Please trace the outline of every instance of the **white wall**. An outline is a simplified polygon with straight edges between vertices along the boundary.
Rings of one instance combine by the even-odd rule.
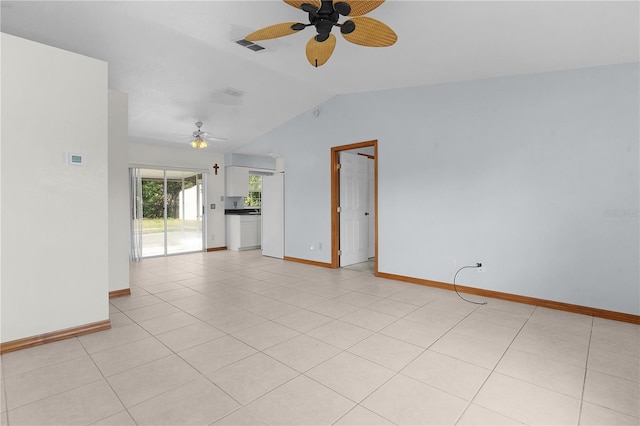
[[[207,220],[207,248],[225,247],[226,243],[224,207],[224,202],[220,199],[225,195],[224,174],[224,154],[215,152],[209,149],[197,150],[191,148],[179,149],[167,148],[143,144],[129,143],[129,160],[130,164],[172,168],[171,167],[203,170],[207,176],[207,198],[205,207]],[[219,167],[217,176],[215,175],[213,167],[217,163]],[[210,209],[211,203],[216,204],[216,209]]]
[[[330,263],[330,147],[375,139],[379,139],[379,271],[388,273],[452,283],[451,259],[464,266],[481,260],[486,266],[487,272],[466,271],[458,276],[458,283],[485,289],[640,315],[639,227],[639,64],[622,65],[339,96],[320,106],[318,118],[307,112],[242,148],[239,153],[259,152],[260,145],[273,146],[274,156],[285,156],[287,165],[285,204],[286,255]],[[309,250],[310,244],[324,243],[325,250]]]
[[[128,158],[128,96],[124,93],[109,90],[108,94],[109,106],[109,130],[108,134],[109,142],[108,154],[109,162],[109,173],[108,177],[109,189],[109,290],[114,291],[129,288],[129,258],[130,232]]]
[[[276,167],[276,162],[275,158],[268,156],[261,156],[237,154],[231,153],[226,153],[225,156],[225,162],[226,166],[236,166],[270,170],[274,170]]]
[[[107,63],[1,33],[2,76],[1,175],[2,220],[1,317],[1,341],[5,342],[101,321],[108,320],[109,265],[108,260],[108,128]],[[85,166],[70,166],[66,164],[66,153],[79,153],[85,156]]]

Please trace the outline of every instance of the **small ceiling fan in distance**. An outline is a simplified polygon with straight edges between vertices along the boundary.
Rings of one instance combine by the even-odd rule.
[[[396,33],[384,23],[372,18],[362,16],[380,6],[385,0],[342,0],[338,1],[326,0],[282,0],[287,4],[308,13],[309,23],[291,22],[286,22],[269,26],[254,32],[246,36],[245,40],[252,42],[256,41],[276,38],[293,34],[311,26],[315,27],[317,34],[310,39],[306,47],[306,55],[309,62],[312,66],[317,67],[324,65],[333,53],[336,43],[336,38],[331,32],[334,27],[339,27],[341,35],[349,42],[363,46],[376,47],[384,47],[393,45],[397,39]],[[353,17],[339,24],[340,16]]]
[[[225,141],[226,138],[215,137],[211,136],[206,132],[201,130],[203,123],[199,121],[195,123],[197,130],[193,131],[190,137],[181,141],[184,142],[189,141],[192,148],[197,149],[203,149],[208,146],[208,142],[215,141]]]

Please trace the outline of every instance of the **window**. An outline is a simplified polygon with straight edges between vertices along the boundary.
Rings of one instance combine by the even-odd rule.
[[[262,177],[263,176],[249,173],[249,190],[248,195],[245,199],[245,206],[249,207],[260,208],[261,204]]]

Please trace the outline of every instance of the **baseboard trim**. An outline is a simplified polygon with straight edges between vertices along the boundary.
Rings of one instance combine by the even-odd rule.
[[[460,292],[509,301],[564,311],[618,321],[636,324],[640,324],[640,316],[636,315],[583,306],[549,300],[494,291],[465,286],[455,285]],[[383,278],[454,291],[453,284],[446,283],[422,279],[398,275],[378,272],[376,276]]]
[[[207,252],[222,251],[227,250],[227,247],[225,246],[221,247],[207,248],[206,250]]]
[[[285,256],[283,259],[286,261],[288,261],[305,264],[322,267],[327,268],[333,268],[333,266],[329,263],[320,262],[306,259],[291,257]]]
[[[127,289],[124,289],[112,291],[109,292],[109,299],[125,296],[127,296],[131,295],[131,289],[129,288],[125,288]]]
[[[97,322],[83,325],[66,329],[55,331],[21,339],[19,339],[3,343],[0,343],[0,354],[3,354],[49,343],[95,332],[112,328],[109,320]]]

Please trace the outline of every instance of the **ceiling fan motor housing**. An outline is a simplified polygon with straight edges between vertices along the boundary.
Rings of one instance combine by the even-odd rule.
[[[196,138],[200,138],[203,133],[201,130],[203,123],[199,121],[195,123],[197,130],[192,133],[193,137]]]
[[[329,0],[323,0],[320,9],[316,10],[312,5],[305,3],[303,10],[306,9],[313,8],[314,9],[309,11],[309,21],[315,27],[318,34],[316,37],[316,41],[321,42],[327,40],[331,32],[332,28],[338,24],[340,13],[334,8],[333,1]]]

